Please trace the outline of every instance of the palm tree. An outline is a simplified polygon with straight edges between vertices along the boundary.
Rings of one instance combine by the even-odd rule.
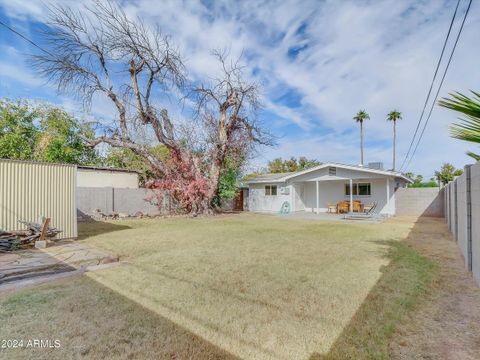
[[[400,112],[396,110],[392,110],[387,116],[387,121],[392,121],[393,123],[393,171],[395,171],[396,153],[396,121],[402,119],[401,112]]]
[[[439,101],[439,105],[453,110],[463,114],[467,117],[458,119],[462,122],[454,124],[450,127],[450,133],[452,137],[462,140],[480,144],[480,93],[472,91],[470,92],[474,95],[470,98],[458,92],[449,94],[452,98],[445,98]],[[466,153],[477,161],[480,161],[480,155],[470,151]]]
[[[360,123],[360,128],[361,148],[361,164],[363,167],[364,162],[363,141],[363,121],[369,119],[370,119],[369,114],[364,110],[362,110],[358,112],[353,118],[357,123]]]

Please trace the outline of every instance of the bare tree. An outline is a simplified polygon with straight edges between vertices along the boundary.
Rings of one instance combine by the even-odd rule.
[[[103,142],[113,147],[127,148],[143,158],[157,178],[148,186],[170,192],[184,208],[193,213],[210,212],[212,198],[217,192],[220,173],[227,157],[242,154],[255,143],[268,143],[269,139],[257,122],[255,114],[258,108],[258,85],[244,81],[241,67],[236,63],[228,64],[225,55],[217,52],[215,56],[221,66],[221,77],[212,80],[210,84],[195,87],[189,98],[194,101],[196,120],[203,131],[190,131],[186,137],[178,132],[178,122],[172,121],[166,109],[158,105],[158,98],[168,93],[177,98],[178,90],[183,89],[186,81],[185,68],[180,55],[172,45],[169,37],[161,33],[158,27],[151,29],[140,19],[131,20],[115,2],[96,1],[93,8],[85,7],[80,13],[61,6],[51,8],[49,27],[43,35],[49,46],[48,52],[34,57],[34,64],[41,74],[57,85],[60,92],[67,91],[78,95],[85,105],[90,105],[93,95],[100,93],[110,99],[117,111],[114,128],[105,129],[103,134],[90,142],[93,147]],[[136,126],[151,131],[155,139],[169,150],[170,157],[166,162],[159,159],[149,147],[136,140],[135,133]],[[201,150],[192,144],[191,138],[199,137],[201,132],[208,135]]]

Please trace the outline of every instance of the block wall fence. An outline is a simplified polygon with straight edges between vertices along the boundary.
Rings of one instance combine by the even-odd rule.
[[[459,247],[465,261],[465,265],[467,270],[473,273],[476,282],[480,285],[480,161],[473,165],[467,165],[463,174],[448,184],[444,188],[444,204],[445,216],[448,227]]]

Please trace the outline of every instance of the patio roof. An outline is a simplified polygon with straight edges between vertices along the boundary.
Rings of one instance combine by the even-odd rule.
[[[365,166],[353,165],[349,165],[337,163],[323,163],[321,165],[304,170],[295,172],[271,174],[264,174],[245,181],[245,183],[257,183],[280,182],[284,182],[295,177],[329,167],[335,167],[364,172],[387,176],[391,176],[403,179],[410,183],[414,183],[411,179],[399,172],[388,170],[370,168]],[[332,176],[323,176],[318,179],[318,181],[323,181],[322,178],[326,178],[323,180],[348,180],[348,178],[344,178]]]

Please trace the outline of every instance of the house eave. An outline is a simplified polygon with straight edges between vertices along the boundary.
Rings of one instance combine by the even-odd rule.
[[[407,177],[400,173],[395,172],[387,170],[381,170],[373,169],[366,167],[354,166],[345,164],[333,163],[324,163],[324,164],[289,175],[283,178],[285,181],[289,180],[298,176],[302,175],[325,168],[330,167],[337,167],[349,170],[356,171],[364,172],[386,176],[403,179],[410,183],[413,183],[413,181]]]
[[[337,167],[349,170],[356,171],[365,172],[390,177],[403,179],[409,183],[413,183],[413,180],[407,177],[400,173],[387,170],[381,170],[373,169],[366,167],[355,166],[343,164],[335,163],[325,163],[320,165],[284,176],[285,177],[270,180],[266,179],[249,181],[246,183],[251,184],[276,183],[283,183],[287,181],[296,177],[316,171],[324,168],[331,167]]]
[[[286,181],[284,180],[273,179],[271,180],[264,180],[250,181],[246,181],[247,184],[261,184],[266,183],[264,184],[277,183],[283,183]]]

